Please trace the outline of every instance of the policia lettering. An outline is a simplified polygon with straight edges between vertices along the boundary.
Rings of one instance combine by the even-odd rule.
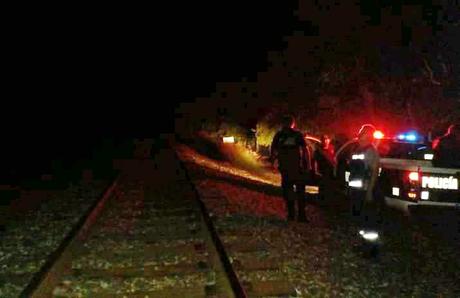
[[[422,188],[438,189],[453,190],[458,190],[458,179],[453,177],[454,176],[446,177],[435,177],[423,176],[422,179]]]

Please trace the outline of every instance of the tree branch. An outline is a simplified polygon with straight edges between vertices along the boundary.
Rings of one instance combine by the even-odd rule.
[[[434,79],[433,73],[432,70],[429,65],[426,59],[424,58],[422,58],[426,69],[428,72],[429,77],[431,82],[436,85],[441,85],[441,83]]]

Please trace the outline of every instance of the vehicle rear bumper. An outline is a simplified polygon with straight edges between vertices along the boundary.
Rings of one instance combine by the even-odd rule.
[[[405,200],[385,196],[385,204],[390,207],[400,210],[404,212],[409,213],[411,209],[416,208],[430,207],[443,208],[456,209],[460,209],[460,203],[444,202],[424,201],[412,202]]]
[[[409,213],[409,206],[416,206],[417,204],[416,202],[412,202],[405,200],[400,199],[392,197],[389,197],[385,196],[384,198],[385,202],[385,205],[391,208],[392,208],[396,209],[405,213]]]
[[[447,207],[460,208],[460,203],[448,202],[439,202],[425,201],[421,201],[416,204],[419,206],[432,206]]]

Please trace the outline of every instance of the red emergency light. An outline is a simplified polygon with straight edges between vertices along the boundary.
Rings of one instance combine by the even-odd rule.
[[[373,137],[376,139],[383,139],[384,137],[384,135],[381,131],[377,130],[373,133]]]

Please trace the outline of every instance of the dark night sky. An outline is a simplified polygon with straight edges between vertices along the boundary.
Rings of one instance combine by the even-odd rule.
[[[266,2],[228,1],[227,3],[199,4],[194,2],[144,7],[64,7],[61,14],[40,6],[40,14],[32,8],[28,11],[21,10],[19,18],[12,22],[11,26],[15,31],[11,47],[14,58],[10,79],[14,92],[8,104],[10,112],[1,121],[8,123],[19,115],[22,123],[29,123],[29,127],[10,127],[23,133],[36,135],[36,130],[54,137],[62,127],[69,131],[69,135],[94,133],[127,134],[146,135],[172,131],[172,116],[174,106],[181,101],[189,101],[198,96],[207,96],[213,91],[216,81],[238,81],[244,76],[255,79],[256,73],[265,66],[267,49],[281,49],[283,36],[290,33],[294,18],[293,11],[297,5],[296,1],[283,1],[283,4]],[[146,109],[147,101],[154,103],[152,109]],[[169,119],[159,121],[166,115]],[[50,111],[57,106],[57,112]],[[55,98],[59,103],[51,103]]]
[[[69,129],[69,135],[102,133],[146,135],[172,131],[172,110],[179,101],[189,101],[198,96],[207,96],[213,91],[216,81],[239,81],[243,76],[254,80],[258,71],[264,71],[267,50],[283,49],[283,36],[289,35],[296,26],[293,11],[298,8],[298,0],[280,1],[237,1],[207,3],[185,2],[146,6],[117,6],[113,4],[102,6],[81,6],[20,7],[11,12],[12,17],[7,29],[12,38],[6,47],[11,50],[11,56],[6,56],[12,65],[6,84],[11,90],[2,119],[2,125],[8,131],[19,130],[23,133],[36,135],[36,131],[55,136],[62,127]],[[20,128],[10,123],[30,123],[29,127]],[[153,109],[146,109],[147,101],[153,102]],[[158,120],[164,115],[169,116],[169,121]],[[50,103],[56,98],[58,103]],[[50,110],[57,107],[56,113]]]
[[[245,1],[239,0],[211,4],[192,1],[148,6],[117,6],[111,3],[103,7],[86,4],[59,6],[55,5],[23,6],[11,8],[6,28],[7,35],[2,46],[9,54],[3,56],[6,63],[0,125],[2,139],[1,162],[3,168],[43,168],[52,159],[69,159],[87,157],[104,136],[120,138],[131,137],[154,137],[159,134],[173,132],[173,110],[179,102],[190,101],[199,96],[207,96],[214,91],[215,83],[221,81],[237,81],[246,76],[252,80],[265,65],[267,50],[283,48],[283,36],[292,32],[293,11],[297,6],[297,1]]]
[[[173,109],[179,102],[190,101],[199,96],[207,96],[213,91],[216,82],[238,81],[245,76],[254,81],[258,71],[264,70],[268,50],[279,50],[284,47],[283,36],[290,35],[297,26],[293,11],[298,8],[298,1],[236,1],[204,3],[189,1],[182,3],[157,4],[148,6],[116,6],[112,4],[97,6],[87,4],[59,6],[17,7],[9,11],[10,19],[6,27],[9,37],[4,45],[9,53],[3,56],[9,65],[7,72],[0,124],[5,141],[14,151],[17,146],[43,148],[62,139],[61,148],[85,146],[103,135],[116,136],[152,136],[173,130]],[[148,101],[152,103],[152,108],[147,108]]]

